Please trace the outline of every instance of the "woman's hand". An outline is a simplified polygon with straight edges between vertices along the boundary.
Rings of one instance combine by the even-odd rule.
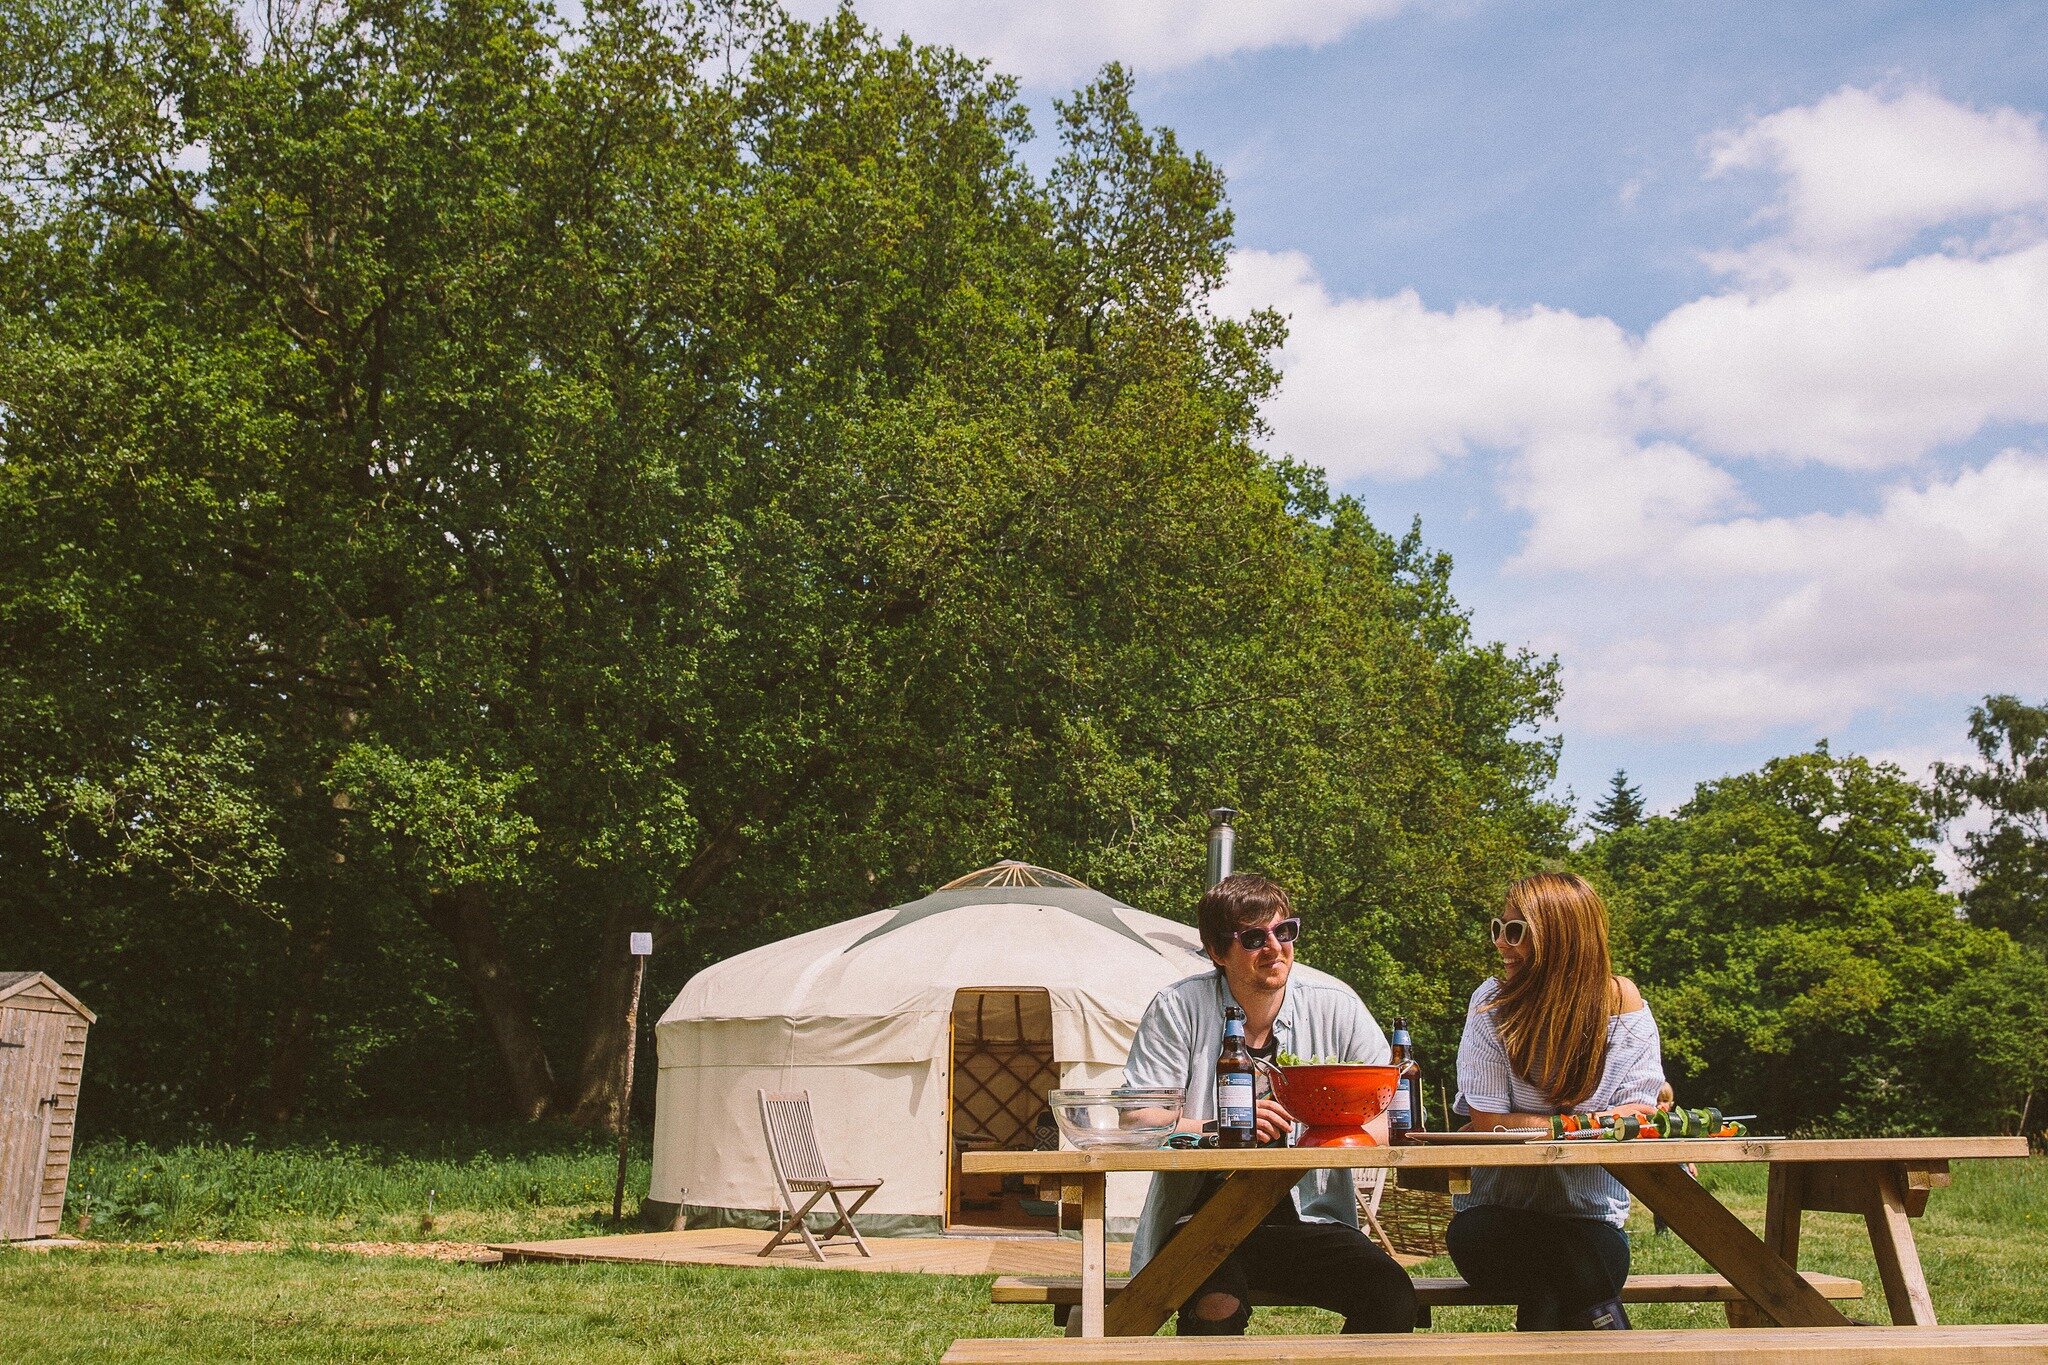
[[[1614,1106],[1603,1112],[1610,1113],[1618,1117],[1627,1117],[1644,1118],[1664,1112],[1658,1105],[1637,1103]]]

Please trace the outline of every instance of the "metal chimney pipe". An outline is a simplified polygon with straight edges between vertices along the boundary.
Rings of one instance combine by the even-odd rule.
[[[1217,807],[1208,812],[1211,822],[1207,840],[1208,860],[1206,887],[1212,887],[1233,873],[1234,865],[1235,831],[1231,823],[1238,811],[1228,807]]]

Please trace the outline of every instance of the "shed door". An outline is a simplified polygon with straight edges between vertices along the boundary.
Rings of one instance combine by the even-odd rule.
[[[67,1016],[44,1012],[0,1007],[0,1240],[23,1240],[36,1236],[48,1139],[57,1093],[59,1059]]]

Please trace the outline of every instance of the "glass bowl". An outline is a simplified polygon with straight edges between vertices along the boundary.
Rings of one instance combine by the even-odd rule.
[[[1117,1088],[1113,1089],[1060,1089],[1050,1093],[1049,1100],[1060,1133],[1073,1148],[1085,1150],[1112,1148],[1158,1148],[1175,1129],[1183,1115],[1184,1093],[1176,1088]]]

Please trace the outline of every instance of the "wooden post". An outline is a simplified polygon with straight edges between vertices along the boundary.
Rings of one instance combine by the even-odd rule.
[[[1087,1337],[1100,1337],[1104,1334],[1107,1262],[1106,1253],[1106,1176],[1099,1172],[1088,1172],[1081,1177],[1082,1209],[1082,1292],[1078,1328],[1072,1334]]]
[[[1850,1325],[1847,1318],[1696,1181],[1674,1166],[1618,1164],[1607,1168],[1630,1192],[1663,1217],[1671,1229],[1760,1310],[1773,1324],[1783,1327],[1837,1327]]]
[[[1151,1336],[1173,1315],[1273,1208],[1300,1177],[1299,1169],[1252,1168],[1233,1171],[1210,1199],[1170,1238],[1107,1308],[1102,1330],[1108,1336]]]
[[[1779,1162],[1769,1165],[1764,1242],[1767,1248],[1796,1271],[1798,1266],[1806,1171],[1796,1164]],[[1759,1328],[1770,1325],[1767,1318],[1748,1299],[1733,1299],[1724,1306],[1730,1327]]]
[[[627,1174],[631,1098],[634,1079],[639,1007],[645,962],[651,950],[651,933],[633,933],[629,940],[629,948],[634,958],[633,977],[626,1019],[626,1037],[623,1052],[623,1076],[617,1112],[617,1165],[612,1220],[615,1227],[622,1221],[623,1199]]]
[[[1903,1181],[1898,1166],[1886,1163],[1871,1163],[1866,1169],[1868,1200],[1865,1217],[1892,1321],[1895,1326],[1935,1326],[1937,1321],[1916,1247]]]

